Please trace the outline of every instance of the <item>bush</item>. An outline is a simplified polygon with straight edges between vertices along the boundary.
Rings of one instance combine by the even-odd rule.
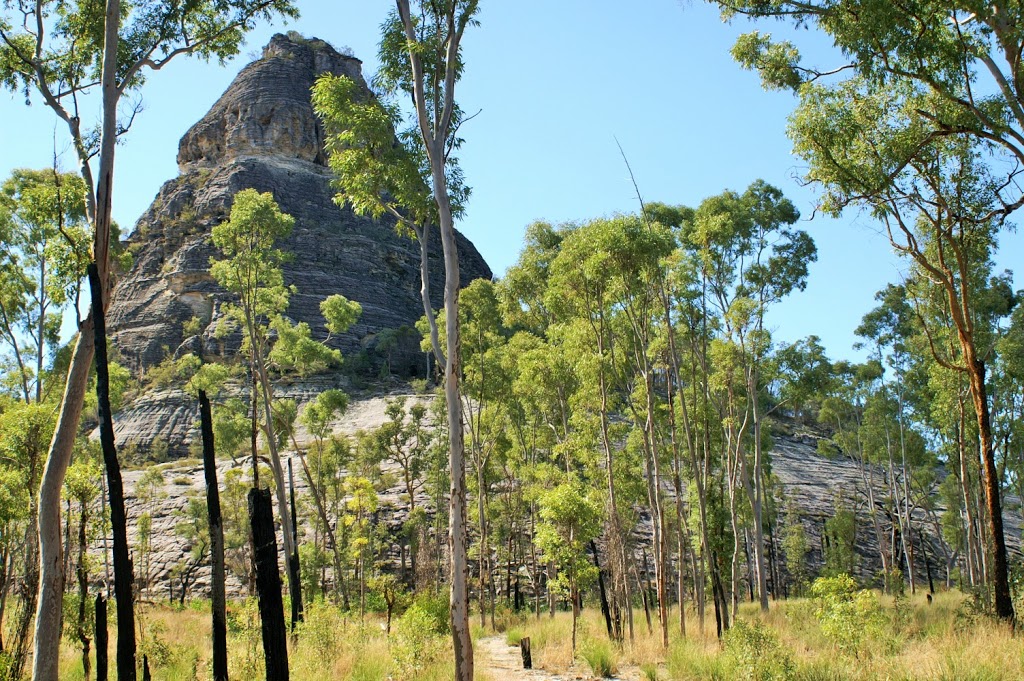
[[[516,646],[520,645],[520,642],[525,635],[521,629],[517,628],[510,628],[506,630],[506,643],[510,646]]]
[[[429,618],[431,632],[441,635],[446,635],[450,633],[450,609],[448,597],[443,593],[432,594],[427,591],[416,595],[412,607],[416,607]]]
[[[417,678],[420,671],[437,660],[443,648],[444,640],[440,635],[436,614],[424,608],[418,603],[414,603],[399,619],[393,631],[391,649],[396,668],[396,678],[410,679]]]
[[[319,661],[331,660],[335,656],[339,633],[342,627],[340,612],[335,606],[321,599],[315,599],[304,604],[304,618],[299,631],[300,639],[304,645],[309,647]]]
[[[884,633],[885,619],[880,603],[872,592],[858,589],[853,579],[847,574],[818,578],[810,588],[816,607],[815,614],[824,635],[845,654],[858,655],[865,641],[874,638],[881,638]]]
[[[738,620],[725,636],[725,652],[735,661],[735,678],[743,678],[752,681],[784,681],[794,677],[794,665],[791,653],[780,642],[774,633],[759,622],[752,625]]]

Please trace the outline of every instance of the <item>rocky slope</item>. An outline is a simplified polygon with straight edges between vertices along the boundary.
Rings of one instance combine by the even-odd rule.
[[[338,52],[323,41],[275,34],[259,59],[245,67],[211,109],[180,141],[178,159],[180,175],[166,183],[137,225],[127,245],[135,257],[131,269],[117,282],[109,315],[109,330],[123,362],[137,375],[169,356],[191,351],[210,356],[237,353],[239,336],[216,340],[213,333],[229,295],[208,276],[209,260],[215,253],[209,239],[211,228],[227,218],[235,192],[248,188],[272,192],[282,210],[296,218],[295,230],[282,246],[295,257],[285,268],[285,282],[296,287],[288,314],[295,321],[307,321],[322,340],[326,335],[318,303],[335,292],[361,303],[364,314],[348,333],[330,339],[330,343],[351,357],[365,350],[370,372],[385,358],[374,350],[382,330],[409,328],[423,314],[420,291],[418,244],[396,233],[393,222],[364,219],[333,203],[332,176],[323,149],[324,133],[310,105],[310,87],[320,73],[344,74],[363,84],[360,60]],[[197,408],[178,393],[143,394],[116,420],[118,441],[146,447],[158,435],[166,439],[171,455],[183,455]],[[426,374],[424,357],[418,350],[418,334],[408,333],[386,357],[395,375],[408,377]],[[459,234],[462,284],[492,273],[471,242]],[[438,237],[431,261],[433,304],[440,307],[444,279]],[[187,338],[183,327],[195,317],[199,323]]]
[[[846,457],[827,458],[818,454],[816,438],[813,434],[796,432],[784,427],[779,429],[771,450],[772,472],[778,477],[784,497],[795,504],[811,550],[807,558],[813,574],[822,566],[822,531],[825,521],[834,514],[836,498],[842,496],[857,515],[856,549],[859,555],[858,577],[870,582],[880,569],[877,545],[867,511],[865,482],[857,463]],[[168,579],[175,567],[185,561],[189,548],[185,540],[176,534],[175,528],[190,497],[205,494],[201,463],[191,460],[162,466],[164,483],[148,509],[139,501],[134,489],[144,471],[127,471],[124,476],[128,498],[129,532],[135,533],[137,515],[149,509],[153,518],[154,553],[151,559],[150,576],[155,587],[154,596],[167,593]],[[346,414],[334,423],[334,432],[349,434],[377,427],[386,421],[385,406],[389,396],[379,395],[353,400]],[[397,534],[407,517],[407,505],[402,499],[402,488],[397,485],[380,493],[380,518],[391,535]],[[944,583],[946,574],[941,552],[934,539],[935,529],[930,516],[919,511],[915,516],[915,529],[923,533],[928,543],[927,552],[936,584]],[[1008,498],[1004,518],[1008,548],[1015,555],[1021,552],[1022,520],[1017,498]],[[235,469],[249,480],[248,462],[223,460],[219,464],[219,474],[222,484],[229,470]],[[633,536],[636,543],[650,547],[651,523],[642,521]],[[209,587],[209,569],[204,566],[199,571],[194,593],[205,594]],[[915,563],[922,584],[927,580],[925,559],[919,547]],[[301,498],[307,488],[296,459],[296,488]],[[228,585],[235,596],[243,595],[243,584],[232,576]],[[429,509],[429,499],[425,495],[417,497],[417,506]],[[300,446],[305,447],[308,439],[301,430],[297,438]],[[934,510],[938,518],[945,509],[937,502]],[[423,397],[406,395],[409,405]],[[300,515],[298,531],[303,532],[304,521]],[[875,480],[880,493],[880,469]],[[285,459],[295,456],[293,452],[285,452]],[[133,534],[129,539],[134,547],[136,540]]]

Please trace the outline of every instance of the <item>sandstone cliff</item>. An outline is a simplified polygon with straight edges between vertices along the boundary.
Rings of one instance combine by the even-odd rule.
[[[350,331],[330,341],[350,357],[362,352],[371,372],[384,360],[373,354],[379,333],[386,329],[408,329],[423,313],[419,292],[419,246],[396,233],[392,222],[367,220],[335,205],[323,145],[324,135],[310,105],[310,88],[319,73],[344,74],[363,84],[359,59],[339,53],[323,41],[290,35],[274,35],[260,59],[246,66],[212,108],[180,141],[178,157],[180,176],[166,183],[137,225],[127,245],[135,257],[131,269],[117,283],[107,323],[123,361],[137,376],[167,356],[193,350],[209,356],[236,353],[239,338],[217,341],[212,334],[228,295],[208,275],[210,257],[215,254],[209,239],[211,228],[228,217],[234,193],[246,188],[272,192],[282,210],[296,218],[295,230],[283,247],[295,255],[285,270],[286,283],[296,286],[287,315],[296,321],[307,321],[322,340],[326,335],[318,305],[328,294],[340,293],[362,305],[363,315]],[[118,442],[133,442],[145,448],[156,435],[167,439],[172,454],[182,454],[190,436],[188,431],[197,416],[196,408],[182,393],[143,394],[116,420]],[[394,374],[406,377],[426,374],[417,334],[406,333],[386,357]],[[491,271],[472,244],[459,235],[460,262],[463,285],[477,278],[491,278]],[[444,279],[438,237],[431,264],[433,305],[440,307]],[[182,327],[195,317],[199,322],[199,332],[186,337]]]
[[[778,477],[782,494],[796,505],[798,518],[806,531],[810,550],[807,560],[811,573],[816,574],[823,564],[822,532],[825,521],[833,515],[836,496],[843,496],[857,517],[856,550],[859,556],[856,575],[866,583],[874,581],[880,568],[877,544],[867,510],[865,482],[857,463],[846,457],[826,458],[817,453],[816,436],[777,424],[770,455],[773,473]],[[174,530],[189,497],[203,495],[204,489],[202,465],[194,460],[162,465],[164,483],[150,509],[139,503],[134,488],[144,471],[125,471],[130,540],[135,545],[134,535],[137,515],[148,510],[153,518],[153,554],[150,560],[151,597],[167,595],[172,571],[187,559],[189,546]],[[945,582],[947,566],[935,539],[935,521],[945,510],[938,498],[933,498],[933,516],[919,510],[914,513],[915,535],[926,537],[926,548],[923,552],[919,541],[914,570],[927,589],[927,571],[930,567],[936,586]],[[334,425],[333,432],[349,434],[378,427],[386,421],[386,396],[353,399],[347,412]],[[396,481],[392,487],[381,492],[378,520],[386,527],[386,536],[396,537],[408,516],[408,506],[402,498],[402,485]],[[1004,517],[1008,547],[1014,555],[1021,552],[1022,519],[1019,499],[1008,497]],[[221,460],[218,465],[222,488],[228,471],[234,468],[248,481],[248,462]],[[652,528],[648,518],[642,518],[632,537],[638,547],[650,545]],[[209,588],[209,566],[202,565],[192,590],[193,595],[205,595]],[[236,596],[244,596],[244,586],[236,574],[229,578],[230,591]],[[778,551],[786,520],[784,512],[773,532]],[[296,461],[296,488],[300,497],[306,493],[307,487]],[[417,505],[432,514],[429,498],[424,494],[417,497]],[[881,470],[876,470],[876,493],[883,494]],[[301,514],[298,525],[301,536],[305,531],[306,520]],[[427,398],[406,394],[409,403]],[[389,557],[397,564],[397,549],[392,548]],[[641,552],[637,548],[638,569],[643,570]],[[665,494],[672,499],[671,487],[666,481]],[[300,432],[299,445],[306,446],[305,437]],[[99,547],[94,546],[94,554],[100,559]],[[294,452],[286,452],[285,459],[295,456]]]

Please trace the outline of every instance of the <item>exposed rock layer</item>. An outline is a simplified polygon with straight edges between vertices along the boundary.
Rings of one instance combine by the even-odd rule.
[[[818,454],[814,435],[790,433],[776,435],[771,451],[772,471],[778,477],[782,494],[794,504],[807,536],[810,551],[807,557],[810,574],[817,574],[823,563],[821,534],[825,521],[835,513],[835,498],[842,496],[857,515],[856,551],[859,557],[857,576],[866,583],[873,582],[881,568],[877,545],[867,511],[864,477],[857,463],[846,457],[826,458]],[[150,576],[156,594],[167,593],[167,584],[174,568],[187,558],[189,547],[174,531],[189,496],[202,494],[204,489],[202,465],[190,465],[177,464],[165,468],[164,484],[149,508],[137,502],[135,487],[143,471],[125,472],[130,532],[134,532],[137,516],[148,508],[153,518],[153,554],[150,560]],[[347,413],[334,424],[333,432],[348,434],[377,427],[387,421],[385,396],[354,399]],[[408,517],[408,505],[403,499],[403,487],[397,480],[392,487],[381,492],[378,520],[385,526],[385,543],[399,535],[402,525]],[[935,540],[936,530],[930,518],[920,511],[914,515],[915,535],[922,534],[927,538],[929,559],[936,586],[945,582],[946,568]],[[1022,514],[1018,510],[1003,514],[1008,546],[1013,554],[1021,553]],[[650,549],[651,527],[649,519],[642,519],[633,535],[638,564],[642,566],[641,551]],[[235,468],[248,481],[248,462],[220,461],[219,474],[222,485],[228,470]],[[203,565],[194,588],[195,595],[205,595],[209,587],[209,567]],[[919,545],[914,564],[921,584],[927,588],[925,556]],[[244,596],[244,586],[235,574],[228,582],[233,596]],[[307,486],[296,460],[296,487],[300,496],[306,493]],[[875,469],[876,494],[882,494],[882,469]],[[779,525],[774,528],[777,539],[781,539],[786,518],[780,513]],[[430,510],[430,500],[424,495],[417,495],[417,506]],[[938,499],[933,498],[936,518],[945,511]],[[1019,500],[1010,497],[1006,506],[1020,509]],[[305,434],[300,432],[297,443],[304,448],[307,444]],[[397,562],[397,547],[392,544],[389,556]],[[307,523],[301,514],[298,522],[300,534]],[[408,394],[409,405],[423,398]],[[288,451],[286,459],[295,455]]]
[[[328,295],[339,293],[362,304],[363,315],[348,333],[331,338],[329,342],[351,357],[365,350],[366,371],[376,371],[385,360],[397,376],[423,376],[427,370],[415,333],[406,333],[392,350],[375,352],[379,334],[386,329],[409,329],[422,314],[418,244],[396,233],[393,222],[369,220],[336,205],[323,149],[324,135],[310,105],[310,88],[319,73],[344,74],[363,84],[359,60],[339,53],[322,41],[276,34],[264,50],[262,58],[246,66],[207,114],[186,133],[179,145],[180,176],[166,183],[139,222],[128,244],[135,261],[116,286],[109,315],[111,335],[125,363],[138,375],[168,356],[194,350],[209,356],[237,353],[239,336],[215,339],[214,330],[230,297],[208,274],[210,259],[216,253],[209,240],[211,228],[227,218],[234,194],[246,187],[272,193],[283,211],[296,218],[295,231],[282,245],[294,258],[285,268],[285,282],[296,287],[287,315],[294,320],[308,322],[317,337],[327,338],[318,304]],[[133,441],[144,447],[157,435],[166,439],[173,454],[182,454],[188,435],[180,426],[191,419],[177,417],[184,411],[195,416],[197,408],[172,395],[144,395],[118,419],[118,441]],[[492,275],[484,260],[468,240],[458,235],[462,284]],[[437,234],[431,256],[431,291],[434,308],[441,307],[444,274]],[[194,318],[198,320],[199,332],[186,337],[183,327]]]

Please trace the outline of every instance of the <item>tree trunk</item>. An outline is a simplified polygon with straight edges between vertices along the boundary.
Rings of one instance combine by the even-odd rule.
[[[992,559],[992,579],[994,588],[996,616],[1013,623],[1015,617],[1012,596],[1009,588],[1007,554],[1004,534],[999,480],[995,463],[985,376],[986,370],[984,363],[975,356],[971,345],[964,348],[970,376],[971,390],[978,422],[980,445],[983,463],[985,497],[990,532],[993,544]]]
[[[108,641],[107,618],[107,603],[102,593],[96,596],[95,607],[95,629],[94,633],[96,646],[96,681],[108,681]]]
[[[133,681],[136,677],[136,649],[133,598],[133,570],[127,538],[127,519],[125,510],[123,487],[114,439],[112,413],[109,398],[109,381],[103,300],[103,294],[98,269],[94,263],[89,265],[89,275],[92,297],[92,314],[94,319],[96,382],[98,405],[100,438],[107,475],[113,542],[113,555],[118,634],[116,655],[119,681]]]
[[[88,681],[90,676],[90,646],[91,640],[87,633],[86,622],[88,590],[88,576],[86,560],[87,535],[86,531],[89,505],[83,501],[80,505],[80,519],[79,517],[77,576],[79,594],[77,632],[82,648],[83,680]]]
[[[213,681],[228,681],[227,645],[226,632],[226,600],[224,540],[215,455],[215,447],[212,416],[210,403],[204,391],[199,391],[204,472],[206,486],[211,554],[211,602],[213,658],[212,663]]]
[[[263,396],[266,441],[270,455],[271,467],[275,482],[276,499],[281,523],[282,541],[286,559],[289,591],[292,601],[293,613],[296,608],[300,619],[302,611],[301,583],[299,577],[299,562],[295,538],[296,534],[289,507],[288,494],[276,438],[273,430],[272,391],[264,359],[255,344],[255,333],[250,329],[251,342],[254,343],[255,366]]]
[[[33,676],[34,681],[58,681],[58,658],[52,653],[59,648],[61,632],[61,616],[64,581],[60,540],[60,499],[65,475],[70,462],[78,429],[94,348],[91,315],[81,325],[69,369],[57,424],[50,446],[39,497],[39,581]],[[94,234],[93,250],[101,282],[106,286],[112,197],[112,184],[117,133],[117,104],[120,97],[117,85],[117,59],[121,9],[120,0],[107,0],[105,10],[103,55],[101,68],[102,120],[99,160],[99,181],[95,195],[87,192],[88,213],[93,222]],[[70,122],[87,188],[92,189],[92,178],[87,151],[81,146],[77,118]]]
[[[270,490],[253,488],[248,495],[248,510],[254,545],[253,562],[255,571],[267,681],[287,681],[289,677],[286,627],[284,617],[281,583],[278,566],[278,554]]]
[[[451,478],[449,510],[449,542],[451,554],[451,581],[450,598],[453,645],[457,681],[472,681],[474,664],[469,624],[468,568],[465,457],[459,380],[461,369],[461,358],[459,346],[458,296],[460,284],[458,254],[451,211],[447,194],[443,169],[432,163],[435,196],[438,201],[445,270],[446,365],[444,383],[447,408],[450,449],[449,454],[449,467]],[[440,158],[441,154],[436,152],[435,157]]]
[[[607,632],[610,639],[614,638],[611,614],[607,597],[604,574],[599,562],[598,551],[596,543],[593,539],[590,543],[594,565],[598,572],[598,582],[602,615],[605,620]]]
[[[290,504],[292,552],[288,557],[289,583],[296,586],[292,592],[291,607],[291,632],[295,632],[298,623],[303,620],[303,607],[300,584],[301,580],[298,546],[297,521],[297,512],[295,496],[295,489],[292,459],[288,458],[288,467]]]
[[[478,596],[480,612],[480,628],[486,627],[486,606],[488,589],[489,559],[488,539],[487,535],[486,508],[484,492],[485,478],[484,472],[485,459],[479,454],[477,457],[476,474],[478,488],[477,497],[478,524],[479,528],[478,575],[478,584],[479,592]]]
[[[64,581],[61,533],[61,492],[76,438],[94,352],[93,322],[91,313],[80,327],[67,377],[61,409],[43,473],[38,505],[39,553],[39,578],[35,633],[35,652],[33,660],[33,681],[58,681],[58,659],[52,652],[59,649]]]

